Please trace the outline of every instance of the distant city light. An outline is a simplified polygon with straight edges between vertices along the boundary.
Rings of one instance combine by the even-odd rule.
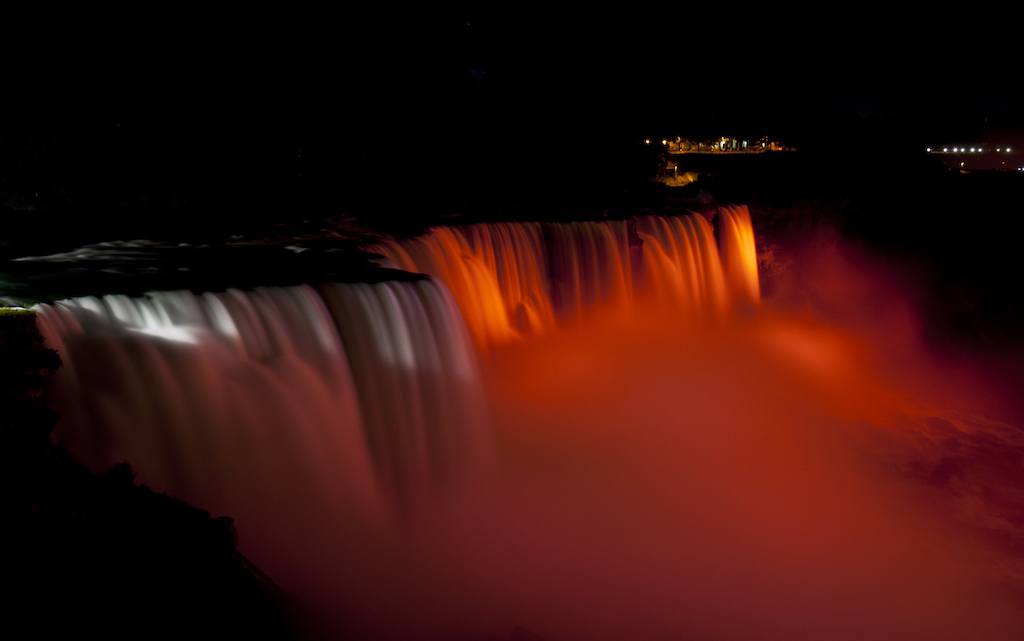
[[[665,139],[664,138],[661,142],[662,146],[667,145],[667,140]]]
[[[930,147],[928,147],[927,149],[926,147],[926,152],[930,152],[932,151]]]
[[[649,145],[651,141],[649,140],[651,139],[644,139],[644,144]]]
[[[948,148],[943,148],[943,152],[946,153],[944,152],[948,152]]]
[[[977,150],[974,148],[970,148],[970,152],[973,153]]]
[[[1008,147],[1004,150],[1008,153],[1012,150],[1010,149],[1012,148]]]

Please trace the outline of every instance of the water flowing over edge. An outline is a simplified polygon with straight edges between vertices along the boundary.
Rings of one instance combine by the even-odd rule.
[[[488,464],[491,447],[486,404],[477,370],[477,352],[587,318],[600,310],[629,311],[637,301],[653,300],[683,317],[716,318],[759,301],[756,252],[749,212],[743,205],[719,209],[714,224],[703,215],[576,223],[498,223],[434,229],[419,238],[377,247],[397,267],[431,276],[420,281],[287,287],[213,293],[156,292],[139,299],[116,295],[78,298],[39,307],[39,330],[65,361],[54,395],[62,418],[58,434],[82,460],[98,469],[125,459],[135,465],[146,482],[223,513],[260,512],[269,501],[287,510],[295,489],[365,511],[386,512]]]
[[[116,295],[73,299],[39,307],[39,327],[48,343],[60,353],[65,363],[55,389],[60,436],[85,463],[101,468],[123,459],[133,463],[148,483],[225,513],[256,511],[268,501],[287,506],[293,488],[370,510],[382,510],[386,495],[405,503],[415,494],[443,484],[480,459],[489,448],[487,424],[475,357],[459,315],[445,288],[433,280],[408,283],[334,284],[317,289],[307,286],[216,293],[160,292],[136,299]],[[288,478],[288,488],[274,480]]]
[[[667,305],[688,316],[720,317],[738,306],[756,304],[760,298],[755,240],[747,206],[726,206],[716,212],[717,241],[712,222],[702,214],[676,217],[648,216],[618,221],[563,223],[501,223],[433,228],[423,236],[403,241],[388,241],[373,247],[391,267],[427,274],[444,282],[452,292],[477,345],[484,348],[554,329],[561,323],[581,320],[596,308],[628,309],[635,301],[650,300]]]

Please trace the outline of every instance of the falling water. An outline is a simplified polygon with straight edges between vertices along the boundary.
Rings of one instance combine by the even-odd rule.
[[[729,206],[717,211],[718,241],[708,218],[701,215],[677,217],[650,216],[621,221],[540,224],[488,224],[435,228],[423,236],[403,241],[388,241],[374,248],[393,266],[408,271],[429,274],[448,284],[478,345],[487,347],[519,337],[547,332],[562,322],[580,319],[599,306],[626,310],[634,301],[655,300],[692,315],[721,315],[734,306],[758,302],[759,294],[755,243],[749,212],[745,206]]]
[[[40,307],[39,324],[47,342],[59,351],[64,362],[55,393],[61,418],[60,435],[82,461],[100,469],[124,459],[132,463],[148,484],[231,514],[266,509],[268,502],[289,505],[292,490],[369,510],[377,509],[383,496],[394,493],[402,499],[442,482],[478,457],[487,437],[476,364],[461,320],[445,289],[429,279],[416,282],[328,285],[318,291],[309,286],[214,293],[160,292],[141,298],[114,296],[79,298]]]
[[[40,330],[65,361],[53,392],[62,418],[58,433],[80,459],[99,470],[120,461],[130,461],[145,482],[214,510],[234,514],[259,513],[270,503],[288,508],[295,493],[364,511],[386,511],[388,503],[411,504],[416,495],[442,486],[483,462],[489,439],[487,414],[470,333],[482,349],[582,320],[598,309],[629,311],[648,300],[684,315],[722,317],[730,308],[759,301],[755,246],[749,213],[745,207],[726,207],[717,212],[718,241],[710,219],[701,215],[562,224],[505,223],[434,229],[419,238],[378,247],[397,268],[431,275],[418,281],[273,288],[218,293],[158,292],[139,299],[118,295],[78,298],[39,307]]]
[[[65,360],[55,393],[61,415],[60,436],[82,460],[97,468],[129,460],[149,483],[210,507],[236,513],[254,498],[253,479],[265,479],[263,494],[286,506],[289,490],[274,479],[342,503],[379,505],[387,494],[406,502],[423,488],[442,486],[462,468],[478,464],[488,433],[474,350],[467,339],[467,326],[481,348],[548,331],[561,323],[580,320],[596,308],[631,309],[631,303],[650,298],[694,315],[721,315],[734,306],[758,301],[757,265],[749,214],[744,206],[719,210],[717,242],[710,220],[700,215],[564,224],[508,223],[436,229],[418,239],[383,244],[380,249],[397,267],[433,276],[420,281],[263,289],[217,293],[160,292],[139,299],[116,295],[73,299],[40,307],[40,330]]]
[[[803,310],[807,299],[761,306],[754,235],[746,207],[726,207],[711,217],[698,215],[565,224],[492,224],[434,229],[418,239],[387,242],[377,248],[392,265],[427,277],[399,282],[272,288],[199,294],[173,292],[67,300],[39,307],[39,328],[64,361],[52,390],[61,419],[56,432],[80,460],[98,469],[128,460],[143,482],[237,521],[241,550],[317,613],[369,638],[474,638],[524,625],[552,638],[621,639],[863,638],[877,631],[896,639],[1020,639],[1019,607],[999,582],[1024,570],[960,532],[976,522],[1018,536],[1018,460],[1003,455],[1024,448],[1017,429],[980,421],[952,422],[944,406],[959,395],[968,410],[975,402],[958,377],[932,365],[902,330],[901,315],[876,327],[834,324]],[[861,309],[871,300],[874,323],[887,300],[848,269],[810,261],[797,273]],[[944,495],[900,471],[958,469]],[[974,451],[999,451],[996,469]],[[950,505],[967,516],[952,523]],[[814,291],[801,281],[791,291]]]

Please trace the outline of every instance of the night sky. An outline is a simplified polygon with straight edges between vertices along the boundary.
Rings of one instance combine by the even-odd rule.
[[[59,23],[38,20],[7,23],[5,74],[13,83],[4,109],[30,104],[60,118],[159,119],[199,127],[236,122],[303,133],[302,124],[324,128],[333,120],[344,130],[389,139],[410,131],[486,135],[527,126],[578,133],[599,126],[602,133],[709,127],[775,129],[804,136],[848,119],[876,118],[915,121],[927,127],[966,128],[992,122],[1019,126],[1022,102],[1016,97],[1012,35],[992,28],[997,14],[980,30],[967,15],[950,16],[947,24],[862,10],[856,12],[806,13],[791,21],[784,15],[711,16],[701,12],[673,15],[642,11],[568,14],[503,10],[426,16],[397,11],[383,15],[285,16],[223,13],[68,17]]]
[[[1024,123],[1024,101],[1014,95],[1012,35],[991,30],[999,16],[986,15],[986,29],[974,29],[970,17],[950,16],[948,25],[861,8],[795,15],[711,15],[702,11],[672,15],[645,11],[569,14],[499,10],[414,16],[398,8],[378,15],[258,15],[251,13],[92,14],[12,20],[4,24],[6,96],[0,106],[4,208],[17,210],[31,199],[37,211],[61,212],[62,217],[123,211],[119,223],[140,218],[232,216],[231,211],[275,219],[331,215],[347,209],[378,209],[385,193],[395,209],[466,210],[498,197],[471,193],[501,176],[494,189],[502,194],[596,175],[598,186],[629,172],[627,156],[643,136],[771,136],[807,151],[909,154],[934,141],[993,137],[1016,143]]]

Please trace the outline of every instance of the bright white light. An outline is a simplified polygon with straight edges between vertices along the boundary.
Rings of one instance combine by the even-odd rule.
[[[174,342],[194,344],[198,342],[193,332],[184,326],[154,326],[156,327],[134,328],[130,328],[131,331],[155,337]]]
[[[1007,147],[1005,150],[1008,154],[1011,150],[1011,148]]]
[[[948,152],[948,148],[943,148],[943,152],[945,153]]]
[[[970,151],[972,153],[976,152],[976,148],[971,148]]]
[[[649,145],[651,141],[649,140],[651,139],[644,139],[644,144]]]
[[[667,140],[663,139],[661,142],[662,146],[667,145]]]
[[[930,152],[932,151],[930,147],[928,147],[927,149],[926,147],[926,152]]]

